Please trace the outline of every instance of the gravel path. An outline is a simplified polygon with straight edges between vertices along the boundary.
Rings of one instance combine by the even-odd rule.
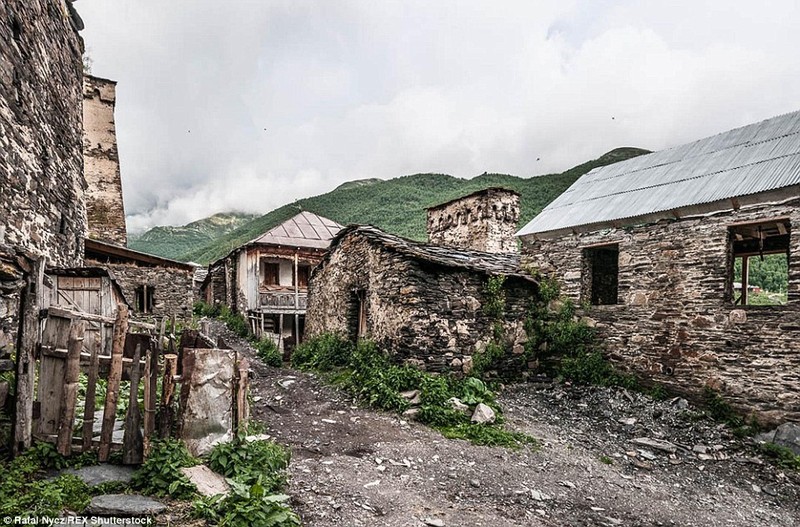
[[[643,395],[622,390],[531,384],[510,386],[499,397],[509,426],[539,438],[540,448],[525,447],[517,451],[472,445],[462,440],[447,440],[435,431],[392,414],[361,408],[343,393],[324,384],[313,375],[284,368],[270,368],[253,359],[253,416],[267,425],[267,433],[292,449],[291,480],[288,492],[305,525],[314,526],[566,526],[795,526],[800,518],[800,479],[797,473],[781,471],[754,456],[750,442],[734,438],[726,427],[711,422],[681,399],[656,402]],[[215,322],[215,331],[243,353],[252,355],[250,348]]]

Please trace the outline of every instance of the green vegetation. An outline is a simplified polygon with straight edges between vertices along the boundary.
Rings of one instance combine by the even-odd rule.
[[[376,179],[348,182],[328,193],[296,201],[254,219],[221,236],[213,236],[206,244],[200,244],[200,238],[193,238],[191,243],[170,241],[171,229],[183,229],[158,227],[131,243],[132,248],[181,260],[207,263],[222,257],[235,248],[269,230],[303,210],[316,213],[345,225],[350,223],[371,224],[394,234],[418,240],[425,240],[425,208],[489,187],[506,187],[521,193],[521,210],[520,225],[524,225],[583,174],[595,168],[647,153],[648,151],[635,148],[618,148],[594,160],[587,162],[561,173],[525,178],[499,174],[486,174],[467,180],[441,174],[419,174],[400,177],[385,181]]]
[[[786,254],[771,254],[763,256],[763,260],[757,256],[748,258],[748,284],[760,288],[758,293],[751,291],[748,297],[748,305],[782,305],[787,303],[788,279],[788,258]],[[736,258],[734,264],[734,282],[742,283],[742,258]]]
[[[766,443],[759,446],[759,451],[764,455],[772,462],[779,467],[796,471],[800,471],[800,455],[795,455],[793,451],[785,447],[771,443]]]
[[[194,515],[223,526],[238,527],[248,527],[252,525],[281,527],[300,526],[299,517],[287,506],[288,496],[275,493],[283,490],[286,484],[286,471],[290,458],[289,450],[270,441],[257,441],[249,442],[239,439],[230,442],[219,444],[212,451],[209,457],[209,466],[217,472],[227,477],[231,485],[231,493],[227,496],[217,496],[199,499],[194,502]]]
[[[191,499],[196,491],[194,486],[179,469],[195,465],[197,461],[192,457],[182,442],[172,439],[153,441],[150,454],[144,464],[135,472],[131,482],[132,487],[148,494],[160,497],[169,496],[175,499]]]
[[[400,394],[405,391],[419,390],[420,404],[415,419],[442,432],[445,437],[467,439],[475,444],[516,448],[523,444],[534,444],[536,440],[526,435],[505,430],[502,426],[502,414],[493,394],[480,379],[473,376],[462,380],[450,375],[433,375],[408,366],[399,366],[391,363],[389,359],[373,342],[362,340],[355,344],[333,334],[326,334],[308,340],[297,348],[292,357],[293,366],[322,373],[329,381],[338,386],[358,400],[376,408],[400,413],[410,408],[409,401]],[[470,422],[471,413],[455,410],[449,400],[456,397],[464,404],[471,406],[481,403],[488,405],[495,411],[497,418],[496,425],[477,425]]]
[[[71,475],[62,475],[54,479],[44,480],[44,468],[64,468],[70,466],[70,460],[57,454],[53,445],[41,443],[11,461],[0,461],[0,516],[11,517],[15,516],[26,517],[57,517],[63,509],[81,512],[88,504],[90,493],[89,489],[78,477]]]
[[[257,356],[266,364],[275,367],[281,367],[283,362],[283,358],[276,343],[272,339],[264,338],[260,340],[257,340],[254,344]]]
[[[129,238],[129,248],[172,259],[180,259],[184,255],[208,244],[258,217],[258,215],[238,213],[221,213],[178,227],[165,226],[155,227],[139,236]]]

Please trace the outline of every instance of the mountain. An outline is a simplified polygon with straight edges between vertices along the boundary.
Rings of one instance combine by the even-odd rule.
[[[183,257],[188,253],[197,250],[210,244],[241,226],[248,223],[259,216],[254,214],[234,213],[220,213],[179,227],[167,226],[156,227],[136,237],[129,237],[129,248],[136,250],[173,259],[188,261]]]
[[[416,240],[425,240],[426,208],[489,187],[503,187],[515,190],[521,194],[521,216],[519,226],[524,225],[583,174],[596,167],[607,165],[650,152],[639,148],[626,147],[613,150],[596,159],[579,165],[561,173],[525,178],[501,174],[484,174],[468,180],[441,174],[419,174],[400,177],[389,180],[371,179],[350,181],[325,194],[295,201],[249,221],[222,235],[183,253],[173,252],[173,258],[202,263],[210,263],[303,210],[327,217],[343,225],[354,223],[370,224],[392,233]],[[135,242],[143,251],[163,255],[159,250],[170,245],[165,232],[157,237],[162,241],[158,247],[149,245],[149,231]]]

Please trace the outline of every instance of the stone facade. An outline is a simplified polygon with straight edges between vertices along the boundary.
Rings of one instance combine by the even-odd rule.
[[[491,255],[508,265],[500,270],[480,269],[480,263],[467,269],[455,262],[473,261],[478,253],[454,250],[440,258],[445,252],[436,246],[431,259],[424,256],[430,246],[398,238],[369,227],[350,227],[334,240],[329,254],[313,272],[310,283],[306,331],[308,337],[327,332],[338,333],[352,339],[361,336],[370,338],[399,361],[405,361],[432,371],[470,372],[474,355],[483,351],[492,337],[493,320],[482,310],[487,298],[486,286],[489,277],[511,271],[504,284],[506,303],[504,316],[505,334],[515,341],[507,343],[521,351],[525,338],[522,326],[532,296],[536,291],[536,284],[527,277],[513,273],[519,266],[514,256]]]
[[[49,266],[75,266],[82,264],[84,239],[86,231],[85,188],[81,150],[81,95],[83,43],[74,26],[70,7],[61,0],[10,0],[0,3],[0,357],[14,344],[19,301],[18,292],[23,287],[28,258],[44,258]]]
[[[568,234],[552,239],[523,236],[523,262],[557,278],[568,296],[579,301],[591,302],[589,295],[590,268],[586,259],[601,247],[618,250],[616,296],[611,305],[598,305],[590,307],[587,314],[595,323],[610,358],[641,377],[664,385],[671,391],[695,398],[701,397],[706,386],[718,391],[737,409],[743,412],[756,412],[761,422],[770,423],[785,420],[800,420],[800,269],[800,192],[795,188],[793,194],[782,191],[779,199],[755,199],[735,210],[730,207],[681,218],[664,219],[651,223]],[[790,222],[788,304],[779,306],[737,306],[733,304],[732,243],[731,226],[769,221],[778,218]]]
[[[440,245],[493,253],[511,253],[518,252],[518,245],[515,234],[520,212],[520,195],[515,191],[499,188],[490,188],[427,209],[427,224],[428,242]]]
[[[119,158],[118,154],[114,114],[116,95],[116,82],[92,76],[86,75],[83,82],[83,119],[84,124],[83,149],[86,181],[88,186],[87,199],[88,233],[89,237],[123,246],[127,246],[127,236]]]

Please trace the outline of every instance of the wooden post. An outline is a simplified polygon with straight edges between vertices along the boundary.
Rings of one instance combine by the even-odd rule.
[[[128,408],[125,420],[123,446],[123,464],[141,464],[143,460],[143,438],[141,428],[141,416],[138,401],[138,390],[141,371],[140,361],[141,357],[141,344],[137,344],[136,347],[130,373],[130,396]]]
[[[749,275],[749,256],[742,256],[742,281],[741,304],[743,306],[748,304],[748,297]]]
[[[157,393],[158,363],[161,349],[161,342],[149,351],[145,368],[145,394],[144,409],[145,413],[144,420],[144,457],[148,457],[150,450],[150,439],[155,429]]]
[[[86,399],[84,411],[82,437],[82,451],[88,451],[92,445],[94,417],[95,408],[96,388],[99,370],[99,358],[102,341],[101,333],[99,331],[91,345],[90,360],[87,383],[86,395]]]
[[[72,437],[77,400],[78,382],[80,371],[80,357],[83,344],[86,322],[79,320],[73,320],[70,327],[64,382],[62,393],[62,408],[57,437],[57,451],[64,456],[69,456],[71,452]]]
[[[117,314],[113,334],[111,359],[103,418],[98,456],[99,462],[106,462],[109,457],[121,378],[122,373],[124,345],[128,327],[128,308],[120,302],[117,307]]]
[[[294,327],[295,331],[294,346],[296,347],[299,343],[300,336],[299,333],[299,312],[298,314],[299,306],[299,269],[298,254],[296,250],[294,257],[294,277],[295,287],[294,310]]]
[[[177,370],[177,363],[178,357],[174,354],[167,354],[164,356],[165,362],[165,368],[162,386],[162,393],[160,409],[158,417],[158,435],[162,438],[166,438],[170,436],[173,423],[173,402],[175,387],[175,377]]]
[[[44,272],[44,259],[33,262],[32,272],[27,275],[27,285],[20,294],[20,320],[17,344],[16,401],[16,412],[14,422],[14,439],[12,451],[14,455],[18,454],[31,446],[32,438],[33,411],[35,376],[35,353],[39,338],[39,314],[40,298]]]
[[[247,426],[249,418],[249,408],[247,400],[247,395],[249,384],[249,379],[248,375],[249,369],[249,364],[248,360],[244,358],[238,361],[238,378],[236,398],[237,412],[237,427],[239,434],[245,434],[247,430]]]

